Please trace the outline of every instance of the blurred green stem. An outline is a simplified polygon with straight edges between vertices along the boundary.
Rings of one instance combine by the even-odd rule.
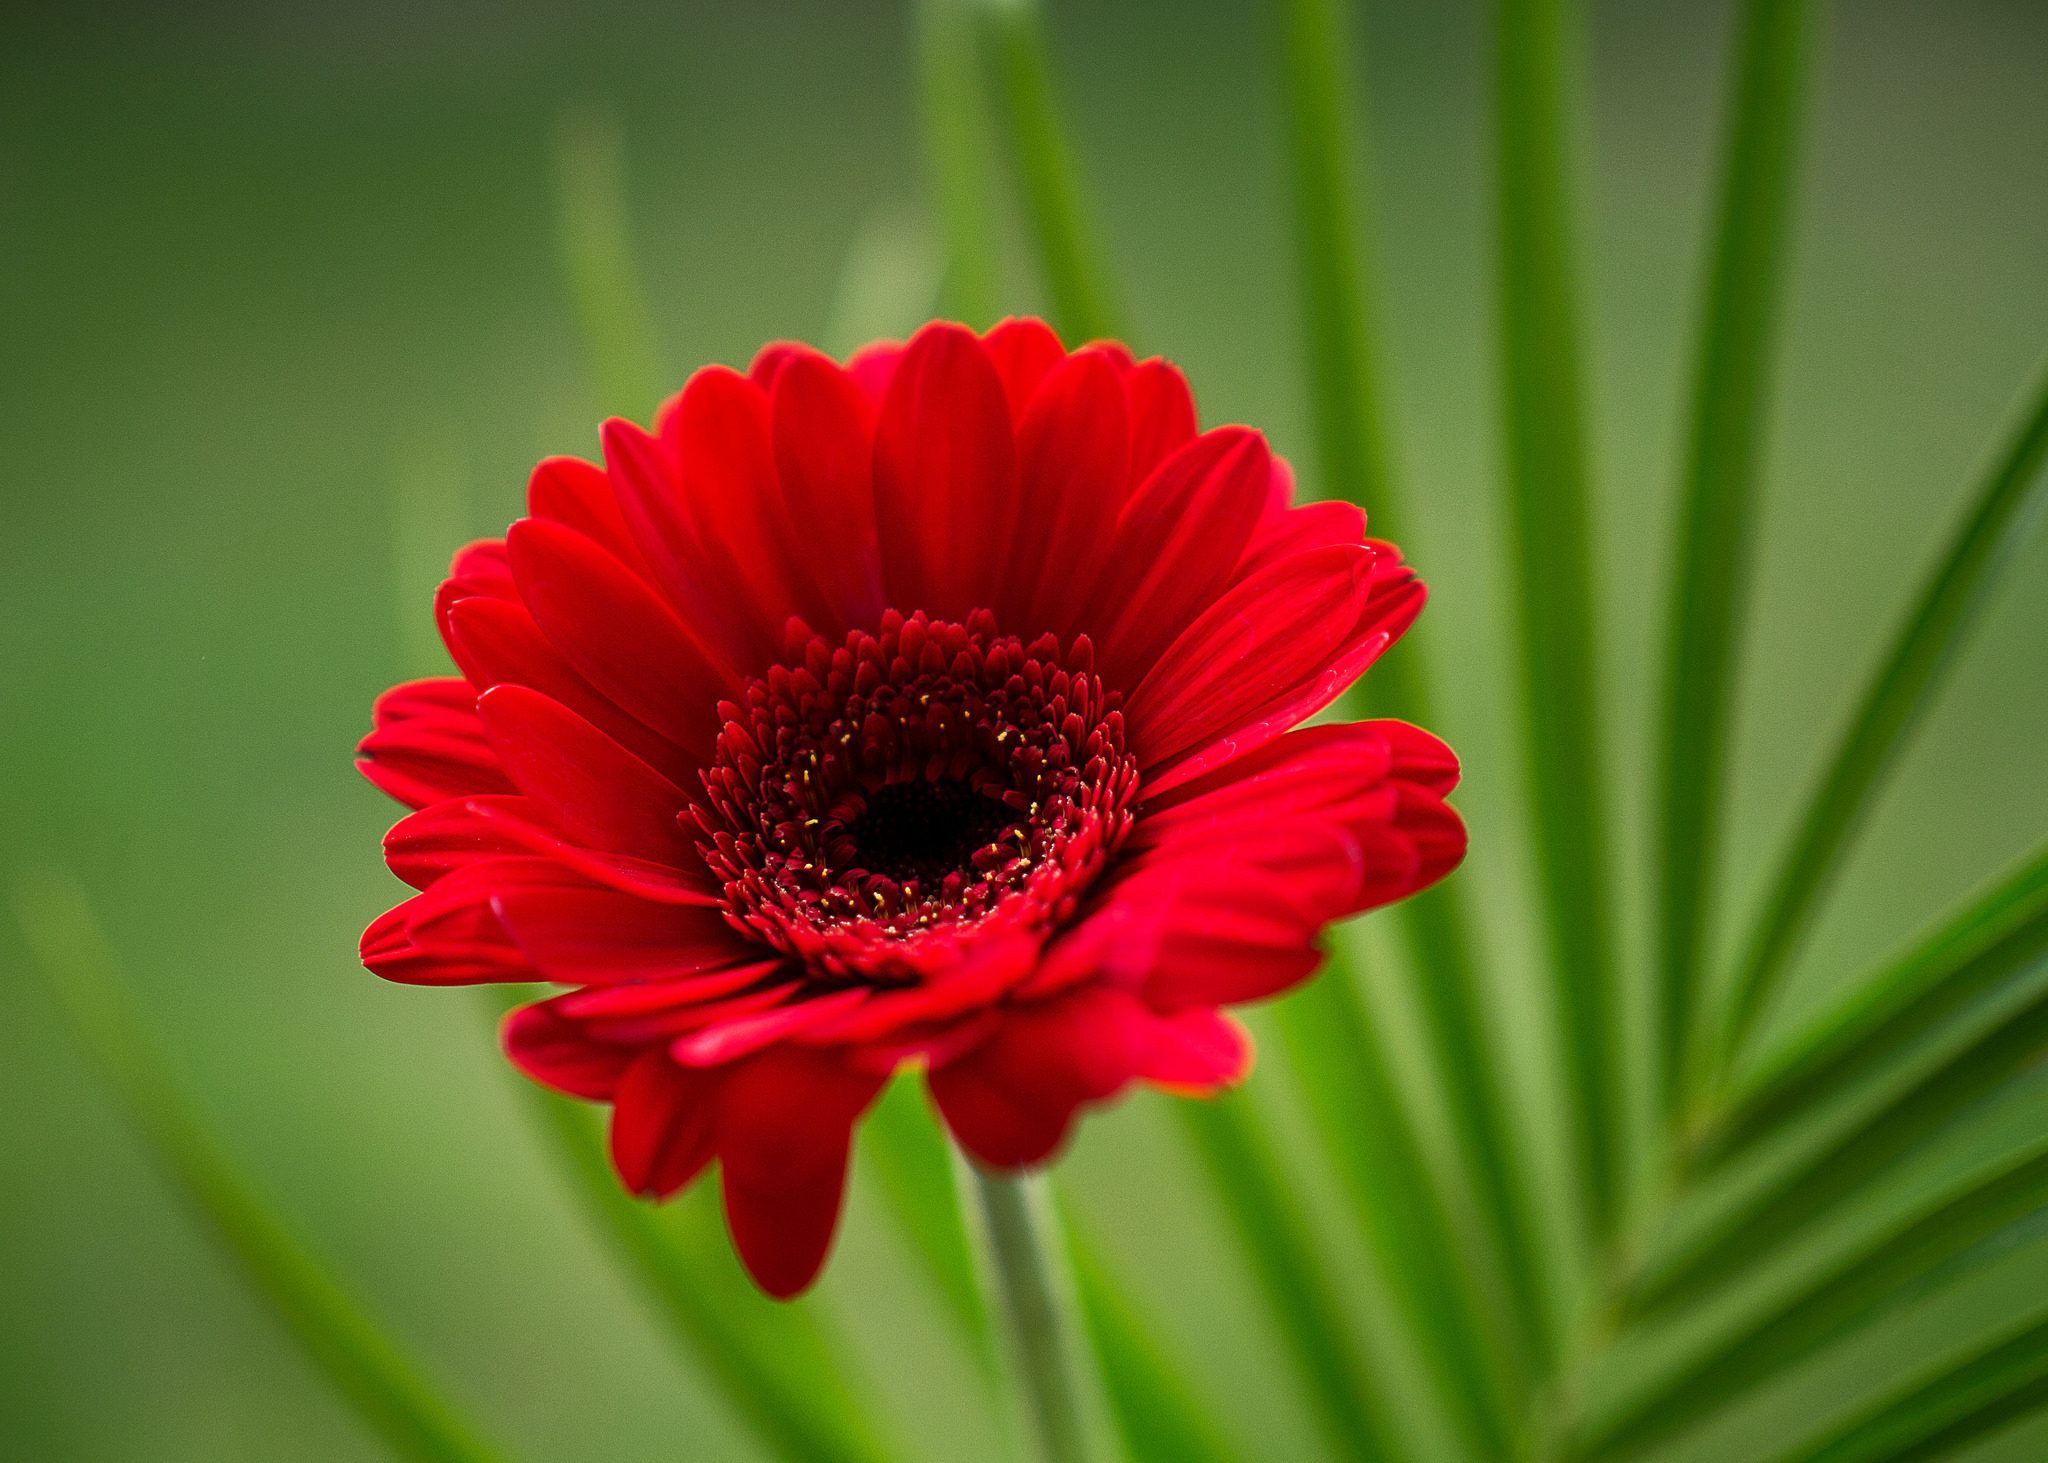
[[[1121,336],[1117,311],[1112,301],[1071,143],[1064,130],[1037,0],[982,0],[988,17],[1003,118],[1028,205],[1027,213],[1047,285],[1054,325],[1070,348],[1092,339]]]
[[[79,885],[68,876],[52,874],[25,880],[13,892],[13,906],[29,945],[83,1045],[147,1147],[327,1378],[396,1453],[417,1463],[491,1463],[500,1456],[441,1397],[261,1199],[215,1140],[164,1064],[127,1001],[115,957]]]
[[[663,377],[645,296],[633,258],[630,209],[626,198],[623,127],[613,109],[594,104],[565,110],[555,123],[551,147],[559,244],[564,272],[599,389],[601,411],[631,415],[652,411]]]
[[[1000,294],[989,142],[972,0],[918,0],[915,17],[917,66],[924,139],[946,254],[944,305],[951,314],[980,330],[996,318]]]
[[[1070,1286],[1058,1267],[1064,1258],[1043,1176],[998,1173],[973,1165],[993,1281],[1009,1328],[1016,1377],[1030,1412],[1044,1463],[1098,1463],[1085,1411],[1077,1347],[1082,1337]]]

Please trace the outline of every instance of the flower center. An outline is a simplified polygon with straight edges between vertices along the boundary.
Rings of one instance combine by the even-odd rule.
[[[875,635],[855,631],[836,647],[793,620],[785,642],[788,661],[746,684],[746,704],[720,703],[725,725],[696,815],[702,855],[723,884],[727,919],[739,930],[804,961],[814,976],[841,982],[910,983],[959,962],[963,945],[1001,931],[1040,940],[1068,917],[1130,828],[1137,769],[1124,750],[1119,693],[1105,691],[1092,669],[1092,647],[1083,636],[1064,649],[1051,634],[1029,643],[999,633],[992,615],[979,610],[963,625],[889,612]]]
[[[968,780],[948,778],[936,781],[925,779],[886,785],[866,797],[864,810],[848,831],[860,865],[903,886],[940,887],[947,875],[967,871],[976,850],[997,845],[996,839],[1017,821],[1004,804],[976,790]]]

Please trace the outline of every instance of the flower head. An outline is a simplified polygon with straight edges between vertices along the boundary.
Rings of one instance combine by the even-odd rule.
[[[415,809],[385,840],[390,868],[420,891],[365,932],[362,958],[381,976],[421,984],[543,980],[570,988],[507,1018],[504,1046],[522,1072],[560,1091],[612,1104],[611,1156],[631,1191],[665,1197],[718,1159],[735,1246],[760,1286],[781,1297],[803,1289],[824,1261],[841,1203],[851,1129],[893,1071],[915,1063],[954,1138],[982,1163],[1007,1169],[1048,1159],[1083,1106],[1109,1101],[1135,1080],[1205,1094],[1246,1074],[1251,1046],[1223,1007],[1275,995],[1311,974],[1324,924],[1422,889],[1457,865],[1466,835],[1445,801],[1459,769],[1440,741],[1396,721],[1293,729],[1356,679],[1421,610],[1424,586],[1347,504],[1291,505],[1291,474],[1254,430],[1199,429],[1179,371],[1105,343],[1068,353],[1039,321],[1010,320],[981,337],[950,323],[859,352],[844,367],[800,345],[770,345],[746,374],[706,367],[661,412],[653,434],[618,419],[603,427],[604,465],[550,458],[533,473],[527,519],[458,553],[435,610],[461,677],[405,683],[380,697],[359,764],[374,784]]]

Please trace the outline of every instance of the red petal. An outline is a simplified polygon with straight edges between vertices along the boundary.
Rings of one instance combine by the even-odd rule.
[[[478,862],[452,873],[372,923],[361,939],[360,953],[365,965],[384,978],[408,984],[445,985],[531,980],[537,974],[503,930],[491,908],[492,895],[507,884],[559,873],[555,866],[543,860],[513,857]]]
[[[791,359],[777,376],[771,406],[774,456],[790,518],[804,527],[796,540],[808,573],[838,615],[838,623],[814,626],[823,634],[840,635],[852,628],[873,629],[885,609],[876,532],[872,473],[874,408],[856,380],[821,356],[806,352]]]
[[[1106,1101],[1122,1089],[1150,1055],[1150,1032],[1140,1005],[1122,992],[1089,985],[1054,999],[1005,1010],[995,1034],[964,1056],[929,1073],[928,1086],[954,1137],[983,1163],[1006,1169],[1042,1163],[1058,1149],[1081,1105]]]
[[[653,903],[608,889],[592,888],[565,873],[558,885],[528,885],[498,894],[492,908],[514,940],[548,979],[566,984],[608,984],[691,975],[761,958],[768,951],[736,934],[718,909]]]
[[[1204,1095],[1243,1081],[1250,1073],[1254,1052],[1251,1036],[1240,1023],[1222,1011],[1193,1009],[1156,1021],[1154,1047],[1140,1076],[1184,1096]]]
[[[733,667],[769,665],[780,646],[780,624],[772,637],[748,614],[735,607],[726,591],[723,575],[707,571],[709,554],[691,520],[671,448],[631,422],[616,418],[604,422],[602,434],[607,471],[623,514],[660,590],[700,641]]]
[[[1122,512],[1109,554],[1111,577],[1097,590],[1087,618],[1105,627],[1096,637],[1097,663],[1106,684],[1136,685],[1168,646],[1223,590],[1262,509],[1271,458],[1261,435],[1243,427],[1225,427],[1202,435],[1169,459],[1143,485]]]
[[[507,1015],[501,1027],[501,1043],[510,1062],[532,1080],[571,1095],[595,1101],[611,1101],[625,1071],[636,1057],[636,1049],[592,1041],[576,1022],[563,1018],[556,1007],[560,998],[516,1009]]]
[[[848,359],[845,369],[876,407],[882,402],[906,349],[904,342],[884,340],[871,343],[854,352]]]
[[[736,1249],[756,1283],[771,1296],[786,1300],[813,1281],[829,1248],[841,1206],[852,1125],[880,1091],[886,1077],[851,1069],[828,1053],[779,1044],[722,1073],[723,1082],[718,1101],[718,1145],[726,1213]]]
[[[698,370],[659,419],[660,435],[672,454],[698,551],[691,567],[694,577],[715,588],[724,616],[741,619],[758,652],[753,658],[731,658],[734,666],[756,672],[779,660],[784,626],[792,614],[817,622],[828,608],[808,583],[796,546],[796,534],[782,498],[771,437],[769,397],[761,387],[727,368],[716,365]]]
[[[1012,523],[1016,475],[1010,418],[1000,380],[976,336],[960,326],[937,322],[917,332],[894,376],[877,424],[874,463],[876,523],[887,597],[892,606],[907,613],[922,609],[933,617],[965,621],[995,579]]]
[[[729,1064],[809,1027],[841,1015],[870,998],[869,988],[855,987],[824,996],[738,1017],[675,1040],[670,1051],[675,1060],[689,1067],[711,1067]]]
[[[798,342],[774,341],[761,346],[747,372],[748,379],[765,392],[771,391],[782,367],[790,360],[801,355],[815,354],[811,347]]]
[[[469,596],[449,605],[443,618],[449,645],[480,692],[502,685],[523,685],[565,705],[671,779],[691,779],[705,760],[679,747],[592,685],[539,626],[523,602]]]
[[[1000,625],[1051,631],[1068,640],[1086,628],[1077,622],[1110,550],[1128,466],[1129,420],[1123,390],[1111,366],[1098,351],[1072,356],[1048,377],[1023,415],[1017,432],[1020,510],[1012,548],[1013,569],[1002,578],[1007,590],[992,601]]]
[[[540,805],[571,841],[596,848],[681,867],[694,855],[683,841],[676,819],[688,802],[671,782],[562,704],[522,686],[502,685],[479,698],[478,709],[485,731],[518,789]]]
[[[476,815],[467,801],[450,799],[425,808],[401,820],[387,833],[383,844],[387,868],[416,889],[425,890],[449,873],[485,859],[521,855],[528,850]]]
[[[381,790],[410,807],[420,808],[451,797],[512,792],[513,788],[484,737],[475,712],[475,691],[467,682],[453,677],[403,683],[381,694],[373,707],[374,730],[357,746],[362,774]]]
[[[1197,435],[1197,417],[1192,395],[1183,374],[1172,364],[1158,357],[1136,364],[1122,379],[1128,401],[1131,426],[1131,455],[1127,493],[1134,491],[1159,465]]]
[[[729,666],[711,656],[675,615],[629,568],[588,538],[564,526],[537,518],[515,523],[507,536],[516,580],[535,621],[571,664],[608,699],[706,765],[714,760],[718,730],[717,700],[739,695],[740,681]]]
[[[661,1199],[688,1185],[714,1156],[720,1082],[716,1075],[679,1068],[658,1046],[638,1055],[617,1082],[610,1131],[610,1150],[613,1164],[626,1188],[639,1196]]]
[[[1286,557],[1317,547],[1358,545],[1364,542],[1365,514],[1350,503],[1322,502],[1265,516],[1258,525],[1247,544],[1233,577],[1241,581],[1259,570]]]
[[[559,456],[543,459],[534,470],[528,485],[528,511],[534,517],[560,523],[591,539],[640,575],[648,575],[646,563],[621,512],[610,481],[603,468],[575,457]]]
[[[529,851],[551,858],[596,883],[655,903],[710,906],[721,903],[721,893],[693,848],[676,856],[674,862],[656,862],[571,844],[541,817],[535,805],[523,798],[470,799],[468,806],[477,817]]]
[[[1228,731],[1261,705],[1332,661],[1357,622],[1371,586],[1372,551],[1362,547],[1334,547],[1292,556],[1235,586],[1212,605],[1164,653],[1129,700],[1124,712],[1140,767],[1151,767]]]
[[[1021,421],[1040,383],[1066,359],[1066,352],[1056,334],[1043,321],[1032,317],[1009,317],[998,323],[982,339],[983,345],[1002,382],[1012,421]]]

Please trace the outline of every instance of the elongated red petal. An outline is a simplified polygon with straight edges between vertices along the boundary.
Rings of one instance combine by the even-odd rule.
[[[1112,574],[1090,604],[1100,666],[1111,684],[1136,686],[1170,643],[1212,602],[1226,583],[1262,511],[1271,458],[1261,435],[1244,428],[1220,428],[1192,441],[1160,466],[1124,507],[1109,553]]]
[[[877,624],[885,607],[876,525],[872,469],[874,409],[857,380],[822,356],[804,352],[789,359],[776,377],[771,402],[773,451],[791,521],[803,526],[795,544],[809,575],[836,614],[836,620],[813,627],[832,637]]]
[[[1046,1162],[1062,1144],[1079,1108],[1113,1098],[1148,1061],[1152,1048],[1151,1025],[1141,1004],[1122,992],[1091,985],[1051,1000],[1023,1005],[1006,1012],[995,1034],[964,1056],[930,1072],[927,1085],[952,1134],[972,1155],[992,1167],[1011,1169]]]
[[[563,1016],[558,1009],[559,997],[509,1012],[501,1027],[501,1044],[514,1067],[536,1082],[570,1095],[594,1101],[611,1101],[625,1072],[638,1055],[636,1048],[599,1042],[591,1039],[580,1024]]]
[[[1237,585],[1202,613],[1161,657],[1131,697],[1127,712],[1141,766],[1155,765],[1230,729],[1279,693],[1330,662],[1356,623],[1369,591],[1373,553],[1362,547],[1331,547],[1289,557]]]
[[[1014,521],[1016,470],[1010,419],[1002,383],[977,337],[960,326],[936,322],[917,332],[893,378],[877,424],[874,454],[875,512],[885,584],[890,605],[907,613],[919,609],[936,618],[964,621],[979,606],[981,593],[994,578]]]
[[[484,736],[475,711],[475,690],[465,681],[451,677],[404,683],[383,693],[373,707],[374,730],[358,744],[358,768],[377,788],[410,807],[421,808],[447,798],[514,791]]]
[[[1079,617],[1109,557],[1130,456],[1130,420],[1122,385],[1109,363],[1098,352],[1081,352],[1053,370],[1034,395],[1017,428],[1021,510],[1011,548],[1011,570],[993,586],[990,600],[1001,623],[1049,629],[1067,639],[1088,630]]]
[[[729,666],[711,654],[638,576],[593,541],[562,525],[532,518],[513,525],[507,537],[516,583],[538,626],[583,677],[619,707],[705,764],[713,760],[718,718],[708,710],[720,699],[741,693],[739,679]]]
[[[520,792],[533,799],[572,840],[600,849],[680,866],[693,857],[685,845],[676,819],[688,802],[672,783],[562,704],[520,685],[502,685],[481,696],[477,707],[487,735]]]
[[[1126,494],[1134,492],[1159,465],[1197,435],[1198,423],[1194,401],[1184,376],[1175,366],[1159,357],[1136,364],[1122,379],[1129,404],[1131,428],[1131,456]]]
[[[842,1201],[852,1125],[880,1091],[886,1078],[849,1068],[830,1054],[787,1045],[772,1047],[721,1073],[718,1144],[725,1208],[736,1249],[756,1283],[771,1296],[785,1299],[805,1289],[814,1279],[828,1251]]]
[[[689,975],[760,959],[762,946],[739,937],[716,909],[654,903],[612,890],[592,887],[564,870],[564,879],[556,885],[531,884],[495,894],[492,907],[513,940],[549,979],[563,983],[601,985]]]
[[[623,1183],[632,1192],[649,1198],[665,1198],[690,1183],[715,1156],[720,1079],[715,1075],[678,1067],[658,1046],[638,1055],[616,1083],[609,1137],[610,1155]]]
[[[1027,317],[1009,317],[998,323],[983,338],[983,346],[1002,383],[1012,421],[1021,421],[1041,383],[1060,366],[1067,354],[1057,336],[1043,321]]]

